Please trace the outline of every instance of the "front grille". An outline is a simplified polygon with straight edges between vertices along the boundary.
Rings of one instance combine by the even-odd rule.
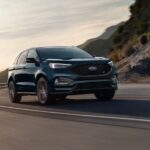
[[[103,75],[108,74],[111,70],[111,66],[108,64],[93,64],[95,65],[87,64],[81,64],[83,65],[78,65],[72,68],[72,72],[79,75],[84,76],[90,76],[94,75],[92,76],[99,75]],[[95,67],[97,68],[94,70],[90,70],[91,66],[92,67],[96,68]]]
[[[111,87],[111,84],[108,82],[103,82],[99,83],[95,82],[96,83],[79,83],[76,88],[77,89],[82,89],[80,90],[85,89],[94,89],[103,88],[107,88]]]

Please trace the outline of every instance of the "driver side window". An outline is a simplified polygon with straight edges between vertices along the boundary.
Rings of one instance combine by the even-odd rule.
[[[39,61],[39,57],[36,51],[37,50],[31,49],[33,50],[29,50],[27,58],[33,58],[38,61]]]

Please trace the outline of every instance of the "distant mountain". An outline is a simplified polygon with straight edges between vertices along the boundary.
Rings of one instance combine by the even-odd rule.
[[[123,22],[116,25],[110,27],[106,29],[104,33],[102,35],[92,39],[87,40],[86,42],[78,46],[79,47],[94,55],[101,56],[108,56],[109,51],[113,43],[113,39],[114,35],[117,30],[119,26],[123,24],[123,23]]]
[[[97,38],[107,40],[108,39],[116,32],[114,31],[118,31],[117,30],[120,25],[123,25],[123,22],[122,22],[118,24],[107,28],[104,33],[100,36]]]
[[[8,69],[5,70],[1,72],[0,73],[0,83],[6,83],[7,81],[8,73]]]

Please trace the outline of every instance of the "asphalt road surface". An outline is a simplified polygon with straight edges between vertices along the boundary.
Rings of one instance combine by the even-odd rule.
[[[50,106],[40,106],[35,97],[24,97],[20,104],[10,104],[8,97],[8,93],[6,89],[0,90],[0,150],[71,150],[142,150],[150,150],[150,85],[146,84],[139,85],[135,84],[126,84],[122,85],[119,85],[119,89],[113,101],[109,102],[98,102],[93,95],[86,95],[70,96],[64,101],[59,101],[54,105]]]

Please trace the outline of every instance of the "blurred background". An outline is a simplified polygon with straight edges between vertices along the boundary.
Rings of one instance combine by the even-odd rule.
[[[29,0],[25,1],[13,0],[1,0],[0,7],[1,12],[0,15],[0,47],[1,51],[0,56],[0,82],[5,83],[7,79],[7,69],[12,63],[17,54],[23,50],[31,47],[38,46],[67,45],[75,45],[85,50],[94,55],[99,56],[108,57],[112,59],[118,68],[119,74],[119,80],[122,82],[146,83],[150,81],[150,15],[150,4],[148,0],[96,0],[66,0],[62,1],[56,0],[55,1],[51,0]]]

